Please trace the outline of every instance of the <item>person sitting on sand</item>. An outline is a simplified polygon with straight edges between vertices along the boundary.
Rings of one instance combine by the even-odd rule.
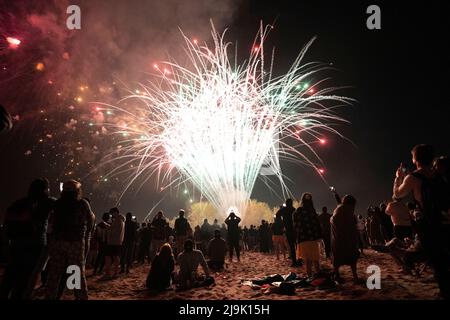
[[[357,261],[359,256],[358,243],[358,233],[356,225],[356,220],[354,213],[356,203],[356,199],[350,195],[346,195],[334,211],[331,221],[331,241],[332,263],[333,263],[336,280],[341,281],[339,273],[339,267],[345,265],[350,265],[355,283],[359,282],[357,274]]]
[[[208,265],[211,270],[218,272],[223,270],[224,266],[225,258],[227,250],[227,245],[225,240],[221,236],[220,230],[215,230],[214,238],[210,240],[208,247],[208,254],[209,258]]]
[[[167,243],[160,247],[159,253],[155,257],[152,262],[147,278],[146,283],[147,288],[158,291],[163,291],[168,289],[171,285],[172,276],[174,271],[175,262],[171,246]]]
[[[198,266],[201,265],[206,276],[209,277],[209,269],[203,254],[200,250],[193,249],[194,245],[192,239],[187,239],[184,244],[184,251],[178,255],[177,262],[179,266],[178,281],[180,289],[186,289],[192,287],[196,279]]]

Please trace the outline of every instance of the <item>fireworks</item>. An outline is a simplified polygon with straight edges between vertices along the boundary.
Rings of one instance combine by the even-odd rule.
[[[40,62],[36,64],[35,69],[38,71],[44,71],[45,67],[44,63]]]
[[[6,37],[6,41],[8,42],[9,46],[11,49],[15,49],[18,48],[21,43],[21,40],[18,39],[13,37]]]
[[[283,196],[289,194],[279,163],[279,159],[306,163],[316,169],[321,176],[324,172],[302,149],[306,148],[312,152],[317,163],[318,157],[311,146],[319,140],[322,145],[322,131],[340,134],[329,124],[345,121],[335,114],[336,107],[351,102],[348,98],[331,94],[336,88],[324,87],[326,79],[312,80],[328,67],[320,63],[300,63],[314,39],[309,42],[300,53],[287,73],[277,77],[273,76],[273,56],[268,66],[264,54],[264,40],[271,27],[261,28],[247,61],[239,65],[231,60],[229,53],[230,43],[225,42],[224,35],[212,30],[213,47],[200,46],[196,39],[191,40],[183,35],[189,63],[185,67],[172,62],[153,64],[160,78],[145,85],[122,101],[128,103],[127,107],[119,105],[112,108],[127,116],[127,123],[111,124],[119,135],[127,138],[120,140],[120,154],[114,153],[109,160],[117,163],[116,167],[108,176],[126,172],[131,173],[126,189],[142,177],[144,181],[153,176],[166,185],[161,190],[169,186],[190,183],[224,215],[232,208],[243,215],[264,161],[269,155],[273,166],[274,173],[280,182]],[[130,99],[135,99],[134,109],[130,109]]]

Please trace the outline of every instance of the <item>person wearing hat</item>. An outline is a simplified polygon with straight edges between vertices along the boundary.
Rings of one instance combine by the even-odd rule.
[[[50,258],[49,265],[48,284],[46,298],[52,300],[59,299],[58,289],[62,278],[63,279],[69,266],[75,266],[79,267],[80,273],[80,289],[74,289],[74,295],[77,300],[84,300],[88,299],[87,285],[85,273],[85,251],[86,245],[85,241],[90,238],[88,234],[90,232],[95,221],[95,216],[92,211],[89,202],[82,198],[81,182],[70,180],[63,184],[63,186],[60,198],[56,201],[52,219],[52,230],[53,242],[50,249]]]

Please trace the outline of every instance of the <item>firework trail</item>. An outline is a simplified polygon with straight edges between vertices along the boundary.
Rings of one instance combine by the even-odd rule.
[[[203,45],[183,35],[188,62],[184,67],[172,61],[153,65],[158,74],[158,80],[142,85],[140,89],[122,100],[119,106],[106,106],[125,115],[127,120],[113,124],[115,131],[123,137],[119,149],[105,161],[118,164],[110,175],[130,173],[126,189],[141,178],[143,183],[154,175],[163,185],[162,190],[170,186],[190,183],[223,214],[232,209],[243,215],[264,161],[269,155],[274,165],[274,173],[280,182],[283,195],[289,194],[278,160],[285,160],[305,163],[316,169],[322,177],[323,173],[315,163],[320,159],[313,148],[314,143],[321,139],[324,131],[340,134],[331,126],[344,120],[335,114],[335,108],[350,103],[350,99],[332,94],[334,87],[325,87],[326,78],[310,83],[308,81],[330,66],[319,63],[300,64],[313,39],[309,42],[300,53],[286,74],[276,77],[272,74],[273,54],[268,67],[265,62],[264,41],[271,27],[261,27],[255,40],[248,60],[240,65],[233,63],[229,55],[231,43],[224,41],[225,32],[221,35],[212,27],[213,46]],[[315,161],[309,159],[301,149],[306,148],[314,155]]]

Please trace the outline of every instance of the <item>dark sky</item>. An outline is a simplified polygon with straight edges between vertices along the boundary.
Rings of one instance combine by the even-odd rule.
[[[326,179],[341,192],[355,195],[358,201],[358,209],[361,213],[371,203],[378,203],[389,198],[395,170],[401,161],[410,164],[410,150],[416,143],[428,143],[434,145],[439,155],[450,155],[450,145],[448,134],[449,117],[447,92],[450,61],[449,46],[449,1],[429,1],[421,5],[400,1],[369,2],[365,1],[265,1],[241,1],[228,23],[230,40],[237,39],[239,44],[246,44],[252,40],[261,20],[267,23],[275,22],[275,27],[269,36],[268,45],[276,47],[276,73],[285,72],[305,43],[314,36],[318,37],[306,57],[307,61],[331,62],[338,70],[333,76],[338,85],[351,85],[343,93],[358,100],[353,106],[341,109],[341,114],[352,123],[338,128],[352,143],[330,135],[327,145],[319,150],[326,167]],[[23,158],[23,146],[29,143],[26,137],[14,132],[0,136],[0,210],[4,210],[10,202],[24,193],[30,180],[42,174],[45,161],[32,163]],[[305,167],[282,163],[283,172],[295,182],[289,186],[298,198],[305,191],[313,192],[317,210],[323,205],[334,206],[333,200],[326,186],[316,173]],[[142,217],[162,195],[145,188],[141,192],[126,195],[120,204],[124,211],[132,211]],[[371,4],[378,4],[381,9],[382,30],[367,30],[366,25],[366,7]],[[281,201],[266,190],[259,181],[254,190],[253,197],[276,206]],[[183,199],[169,195],[162,204],[170,217],[183,203]],[[94,207],[98,212],[112,206],[94,197]],[[7,107],[7,102],[1,102]]]

